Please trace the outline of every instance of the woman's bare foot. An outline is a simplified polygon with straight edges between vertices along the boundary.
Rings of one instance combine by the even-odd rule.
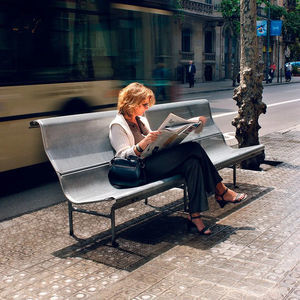
[[[196,227],[199,233],[199,234],[206,235],[210,235],[212,233],[210,229],[206,228],[203,222],[199,213],[194,213],[190,215],[189,214],[188,218]]]

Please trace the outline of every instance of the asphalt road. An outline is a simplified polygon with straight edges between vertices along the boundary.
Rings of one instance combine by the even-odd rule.
[[[290,85],[285,85],[265,86],[263,92],[263,102],[267,104],[267,113],[259,116],[259,123],[261,127],[259,132],[260,136],[268,134],[275,131],[283,131],[293,127],[299,124],[300,116],[300,84],[292,84]],[[233,145],[237,142],[234,136],[235,134],[235,127],[231,125],[231,122],[237,114],[237,107],[235,102],[232,98],[233,92],[231,89],[226,91],[219,91],[212,93],[202,93],[184,96],[185,100],[192,99],[208,99],[211,107],[213,116],[216,123],[224,134],[228,144]]]

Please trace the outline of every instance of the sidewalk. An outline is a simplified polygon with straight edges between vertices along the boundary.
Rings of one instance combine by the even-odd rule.
[[[180,86],[181,93],[184,95],[185,94],[202,93],[207,93],[219,91],[232,90],[238,86],[232,88],[232,80],[228,79],[225,80],[215,81],[199,83],[200,82],[196,82],[194,87],[193,88],[189,88],[189,84],[188,83],[182,84]],[[264,88],[265,87],[277,85],[290,85],[291,87],[296,83],[300,83],[300,76],[293,76],[291,82],[285,82],[284,78],[281,83],[277,83],[277,78],[274,78],[272,83],[268,83],[267,85],[265,81],[263,83]]]
[[[300,271],[299,255],[300,199],[299,183],[300,169],[300,125],[284,132],[276,132],[262,137],[260,141],[266,145],[266,158],[271,164],[262,165],[262,172],[237,169],[238,190],[248,192],[248,198],[244,203],[227,205],[224,209],[220,209],[210,197],[210,210],[204,213],[204,221],[211,226],[214,234],[206,237],[186,232],[183,211],[174,208],[174,203],[178,206],[182,205],[182,191],[175,189],[158,195],[149,199],[150,204],[163,206],[169,208],[163,214],[140,202],[121,209],[116,213],[118,225],[121,229],[123,223],[132,224],[132,228],[122,231],[118,239],[119,248],[112,248],[105,236],[108,232],[109,222],[96,216],[74,215],[74,228],[77,239],[70,237],[68,231],[67,202],[62,203],[43,209],[0,223],[1,236],[0,253],[0,299],[137,299],[277,299],[300,299],[299,277]],[[220,172],[229,187],[232,180],[232,170],[225,169]],[[97,209],[94,204],[88,208]]]

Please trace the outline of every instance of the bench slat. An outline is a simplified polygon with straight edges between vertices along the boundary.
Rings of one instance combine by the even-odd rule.
[[[108,162],[112,159],[114,154],[108,138],[109,129],[108,125],[115,116],[116,111],[110,111],[106,112],[100,112],[52,118],[37,120],[41,128],[44,147],[49,159],[57,173],[63,174],[90,167],[94,165],[104,164]]]
[[[61,185],[65,195],[72,203],[79,204],[85,204],[89,203],[114,200],[116,202],[121,201],[125,201],[129,198],[138,198],[142,199],[145,198],[145,192],[152,193],[150,192],[155,191],[159,188],[164,189],[164,188],[168,189],[170,185],[178,186],[183,183],[183,178],[179,175],[171,177],[151,183],[139,187],[123,189],[118,189],[111,186],[107,178],[108,166],[102,167],[93,168],[79,172],[62,176],[60,179]]]

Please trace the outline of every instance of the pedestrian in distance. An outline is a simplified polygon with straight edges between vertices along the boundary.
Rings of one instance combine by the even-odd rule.
[[[288,62],[285,66],[285,78],[286,82],[290,82],[291,81],[292,71],[292,65]]]
[[[189,86],[190,88],[194,87],[194,83],[195,79],[194,79],[196,71],[196,68],[192,60],[189,61],[188,72],[188,78]]]
[[[272,71],[273,77],[276,70],[276,66],[274,62],[270,65],[270,70]]]
[[[270,65],[269,70],[269,74],[271,79],[270,80],[269,79],[270,83],[272,83],[272,81],[274,78],[275,73],[276,69],[276,66],[274,62]]]
[[[159,63],[153,72],[153,78],[155,81],[156,90],[155,93],[155,98],[158,100],[161,95],[162,99],[162,100],[166,101],[167,99],[166,87],[168,78],[168,71],[163,63]]]
[[[228,188],[222,183],[222,179],[215,167],[204,150],[198,142],[186,142],[160,151],[143,159],[145,167],[146,178],[148,183],[155,181],[174,175],[180,174],[184,177],[186,181],[189,199],[189,213],[188,220],[189,228],[194,227],[199,234],[208,235],[212,233],[210,229],[205,226],[201,218],[201,212],[209,210],[207,195],[215,194],[215,199],[222,208],[229,203],[239,203],[247,197],[243,192],[239,194]],[[155,105],[155,98],[154,93],[150,89],[139,83],[135,82],[130,84],[119,92],[118,103],[118,113],[110,125],[109,130],[109,136],[111,144],[115,151],[117,157],[141,156],[141,155],[148,145],[156,140],[160,133],[159,131],[152,131],[145,114],[149,107]],[[205,116],[195,117],[205,124],[206,120]]]

